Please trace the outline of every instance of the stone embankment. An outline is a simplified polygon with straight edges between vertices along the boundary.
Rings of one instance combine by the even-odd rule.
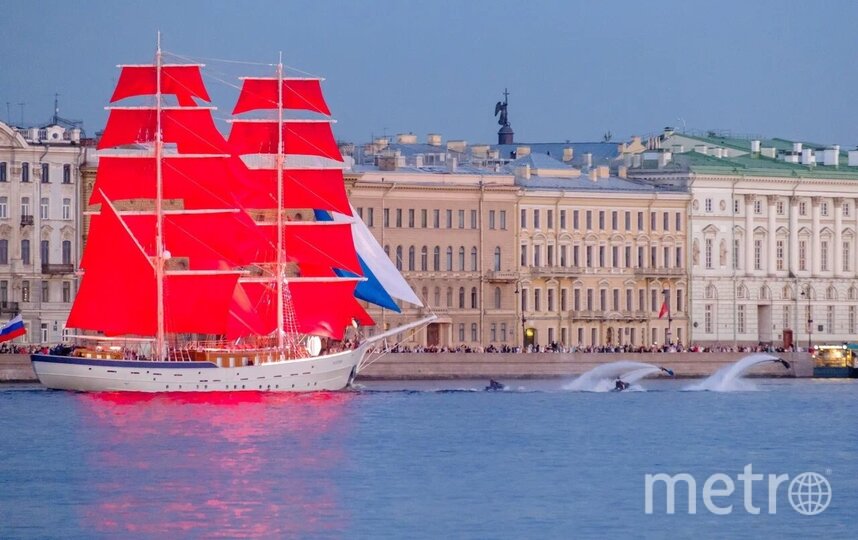
[[[360,374],[359,379],[373,380],[447,379],[470,378],[552,378],[578,375],[602,364],[622,360],[645,362],[673,369],[677,377],[706,377],[721,367],[746,357],[750,353],[657,353],[645,354],[623,353],[388,353],[379,357],[375,356],[368,358],[371,362]],[[749,375],[787,377],[812,377],[812,362],[808,353],[776,353],[791,363],[791,367],[788,371],[779,364],[765,364],[755,367]],[[28,355],[0,355],[0,382],[33,382],[37,380],[31,366]]]

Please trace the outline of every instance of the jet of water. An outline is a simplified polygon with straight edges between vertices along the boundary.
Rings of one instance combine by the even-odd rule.
[[[700,383],[689,386],[684,390],[699,391],[703,390],[720,392],[741,391],[751,391],[756,390],[756,385],[744,378],[744,374],[753,367],[761,364],[773,362],[783,364],[785,368],[789,369],[789,363],[777,357],[764,353],[756,353],[748,356],[732,364],[721,368]]]
[[[652,364],[632,361],[618,361],[598,366],[586,372],[563,387],[563,390],[597,392],[605,392],[614,390],[617,377],[631,385],[650,375],[663,372],[673,375],[672,371]],[[639,386],[635,385],[630,389],[643,390]]]

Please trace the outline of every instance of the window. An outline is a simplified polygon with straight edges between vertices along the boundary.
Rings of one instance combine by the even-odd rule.
[[[792,327],[791,317],[790,306],[785,304],[783,311],[783,316],[782,325],[784,329]]]
[[[426,209],[421,209],[421,227],[425,229],[426,228],[428,227],[428,210]]]
[[[489,214],[489,228],[490,230],[494,230],[496,228],[495,223],[495,211],[490,209]]]
[[[383,211],[383,225],[386,229],[390,227],[390,209],[388,208],[384,208]]]
[[[5,162],[0,162],[0,182],[7,182],[7,163]]]
[[[807,267],[807,242],[804,240],[799,240],[799,271],[806,271]]]
[[[654,312],[658,310],[658,294],[657,290],[653,289],[652,288],[650,292],[651,294],[651,299],[650,305],[651,303],[650,311]]]
[[[460,342],[464,342],[465,338],[465,325],[464,323],[460,323],[458,329],[459,327],[459,340]]]
[[[506,215],[506,211],[505,210],[501,210],[499,214],[500,220],[500,229],[502,230],[506,230],[507,228]]]
[[[495,249],[494,254],[494,270],[496,271],[500,271],[501,269],[501,249],[498,245]]]
[[[820,212],[822,216],[828,216],[828,211],[829,207],[828,206],[828,202],[821,202],[820,205]]]
[[[40,263],[44,264],[49,262],[49,240],[41,240],[40,243]]]
[[[682,312],[683,310],[683,290],[681,289],[677,289],[676,294],[676,312]]]
[[[560,210],[560,229],[565,231],[566,227],[566,217],[567,215],[566,210]]]
[[[48,219],[49,211],[49,200],[46,196],[40,199],[40,219]]]
[[[650,229],[654,232],[657,228],[657,215],[654,211],[650,213]]]
[[[445,213],[446,213],[446,228],[450,229],[453,228],[453,214],[451,209],[447,209]]]
[[[478,327],[477,323],[472,323],[471,326],[471,341],[475,342],[478,341]]]
[[[625,246],[624,250],[625,266],[627,268],[631,268],[632,264],[631,246]]]
[[[555,289],[547,289],[547,308],[548,312],[553,312],[555,309]]]
[[[847,332],[853,335],[856,331],[856,313],[855,306],[849,306],[848,321],[848,327]]]
[[[436,271],[440,271],[440,265],[441,267],[440,260],[440,248],[439,246],[435,246],[433,254],[433,270]]]
[[[612,310],[615,311],[619,311],[620,308],[619,303],[620,302],[619,297],[619,293],[620,293],[619,289],[614,288],[612,292]]]
[[[446,293],[446,304],[448,308],[452,308],[453,306],[453,291],[452,287],[448,287]]]
[[[460,248],[458,254],[458,267],[459,271],[465,271],[465,250],[464,246],[460,246]]]
[[[408,209],[408,227],[410,228],[414,228],[415,226],[415,210],[413,209]]]
[[[599,211],[598,216],[599,230],[605,230],[605,212],[603,211]]]
[[[539,289],[535,289],[534,292],[534,311],[541,311],[541,290]]]
[[[42,302],[50,302],[49,287],[49,282],[46,280],[41,280],[41,298]]]
[[[592,230],[592,211],[587,210],[589,211],[586,211],[586,221],[585,225],[587,230]]]
[[[424,272],[428,270],[428,249],[426,245],[421,248],[421,262],[420,269]]]
[[[478,296],[477,289],[476,287],[472,287],[471,292],[471,309],[478,309]]]
[[[682,222],[681,213],[676,211],[675,216],[675,230],[679,233],[682,229],[681,224],[682,226]]]
[[[21,300],[26,303],[30,301],[30,284],[29,280],[23,280],[22,283]]]
[[[8,239],[0,239],[0,264],[4,265],[8,264]]]
[[[643,231],[644,229],[644,223],[643,212],[641,211],[637,213],[637,227],[639,231]]]
[[[604,245],[600,245],[602,246],[599,246],[599,267],[603,268],[607,266],[606,261],[606,248]]]
[[[440,228],[440,210],[438,209],[434,209],[433,212],[433,226],[436,230]]]
[[[398,228],[402,228],[402,209],[396,209],[395,211],[396,215],[396,219],[395,226]]]
[[[713,308],[712,304],[706,304],[704,307],[704,329],[705,333],[711,334],[713,330],[712,318],[712,314]]]
[[[586,304],[586,308],[588,311],[592,311],[593,309],[594,300],[593,295],[593,289],[589,288],[587,290]]]
[[[521,209],[520,216],[520,227],[523,229],[527,228],[527,218],[526,220],[527,213],[526,209]]]
[[[62,303],[71,303],[71,283],[65,280],[62,285]]]
[[[626,211],[624,215],[624,224],[626,232],[631,230],[631,212],[627,211]]]
[[[644,263],[644,248],[643,246],[639,246],[637,252],[637,267],[640,268],[644,268],[645,264]]]
[[[458,228],[460,229],[464,229],[465,227],[465,211],[463,210],[458,210]]]
[[[663,217],[663,228],[664,232],[669,231],[669,217],[670,217],[668,212],[664,212]]]
[[[445,267],[447,271],[452,271],[453,269],[453,250],[452,246],[448,246],[446,252],[446,267]]]
[[[658,267],[657,260],[657,247],[653,246],[652,246],[650,250],[650,268],[656,268]]]
[[[760,215],[758,214],[762,214],[762,203],[760,199],[755,199],[754,202],[754,213]]]
[[[540,214],[540,210],[538,209],[534,209],[533,212],[533,225],[534,229],[539,229],[541,226]]]
[[[578,311],[580,310],[581,304],[580,299],[581,301],[580,289],[576,288],[573,293],[573,310]]]
[[[548,209],[550,210],[547,210],[547,220],[546,218],[547,223],[546,225],[548,229],[553,229],[554,227],[554,221],[553,210]]]
[[[464,286],[459,288],[458,299],[458,306],[461,310],[465,308],[465,290]]]
[[[415,246],[409,246],[408,263],[408,271],[414,271],[416,267],[416,251]]]
[[[612,211],[612,220],[611,218],[612,226],[612,230],[618,230],[619,227],[618,222],[618,212],[616,211]]]
[[[828,271],[828,259],[829,245],[828,241],[824,240],[820,242],[820,271]]]
[[[501,323],[500,328],[501,326],[501,340],[502,342],[506,342],[508,338],[507,337],[507,327],[506,323]]]
[[[619,251],[619,247],[617,246],[612,246],[612,262],[611,266],[617,269],[620,265]]]
[[[21,242],[21,256],[23,264],[27,265],[31,264],[30,253],[30,241],[27,239],[23,239]]]
[[[493,322],[490,326],[490,339],[493,343],[497,341],[497,324]]]
[[[22,216],[30,216],[30,201],[29,197],[22,197],[21,202],[21,212]]]
[[[776,213],[779,215],[784,215],[785,207],[784,202],[780,200],[779,199],[776,203]]]
[[[521,308],[522,312],[527,311],[528,305],[528,289],[524,288],[521,293]]]
[[[564,245],[563,245],[561,246],[560,247],[560,265],[561,267],[565,267],[567,266],[568,254],[568,246]]]
[[[579,227],[579,211],[574,209],[573,214],[573,229],[578,229]]]
[[[745,315],[745,305],[738,305],[737,308],[737,329],[738,333],[743,334],[746,332]]]
[[[520,265],[521,267],[525,267],[529,266],[529,262],[527,256],[527,246],[525,245],[521,245],[521,258]]]
[[[561,302],[560,307],[561,311],[567,311],[568,309],[568,290],[564,288],[562,289],[561,290]]]
[[[586,267],[588,268],[592,268],[593,266],[593,247],[591,246],[586,246]]]
[[[706,198],[704,203],[705,211],[708,212],[712,212],[712,199],[710,198]]]
[[[713,240],[710,238],[705,239],[704,258],[704,264],[706,269],[713,269]]]
[[[675,250],[676,268],[682,268],[683,264],[682,247],[676,247]]]
[[[800,202],[799,203],[799,215],[803,216],[807,215],[807,206],[806,201],[802,201]]]
[[[580,247],[576,245],[577,246],[573,246],[573,253],[572,266],[577,267],[581,266],[580,265],[580,259],[579,255],[580,251]]]
[[[478,269],[478,252],[476,247],[474,246],[471,250],[471,271],[475,273]]]
[[[626,302],[625,309],[630,312],[633,311],[633,290],[631,289],[626,289]]]
[[[740,239],[734,239],[733,246],[733,269],[740,269]]]
[[[776,240],[776,269],[781,272],[784,268],[784,240]]]
[[[69,164],[64,164],[63,167],[63,178],[62,183],[65,184],[70,184],[71,182],[71,165]]]
[[[368,227],[374,227],[374,210],[371,206],[370,208],[367,208],[367,218],[366,223]],[[67,219],[69,218],[65,218],[63,219]]]
[[[21,164],[21,182],[29,182],[30,180],[30,176],[29,163],[25,162]]]
[[[835,328],[834,325],[834,306],[828,305],[826,311],[826,326],[825,331],[829,333],[834,333]]]
[[[541,252],[542,254],[541,248],[542,246],[537,245],[533,247],[534,257],[533,266],[537,267],[541,267],[542,266],[541,262]]]
[[[733,204],[733,213],[737,215],[740,214],[740,203],[739,199],[734,199]]]
[[[842,270],[847,273],[850,269],[850,260],[851,254],[850,250],[851,246],[850,242],[844,241],[842,244]]]
[[[494,305],[495,309],[501,309],[502,301],[502,297],[501,288],[499,287],[495,287],[494,292]]]
[[[850,205],[848,201],[844,201],[842,204],[842,214],[845,218],[850,216]]]
[[[403,257],[403,252],[402,247],[401,245],[396,247],[395,256],[395,264],[397,269],[401,271],[403,269],[402,265]]]
[[[435,287],[434,292],[434,305],[438,307],[440,307],[440,289],[439,287]],[[449,303],[448,301],[448,305],[449,307]]]
[[[546,248],[546,262],[548,266],[554,266],[554,246],[549,244]]]
[[[753,244],[754,254],[754,270],[761,270],[762,241],[763,240],[755,239]]]
[[[8,197],[2,196],[0,199],[0,218],[8,218]]]
[[[49,175],[50,169],[49,164],[45,163],[41,163],[41,183],[49,183]]]

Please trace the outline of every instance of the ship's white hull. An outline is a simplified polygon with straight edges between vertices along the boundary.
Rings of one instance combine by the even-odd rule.
[[[100,360],[37,354],[32,356],[33,368],[41,383],[48,388],[79,391],[191,392],[238,391],[268,391],[299,392],[340,390],[349,385],[359,367],[367,347],[363,346],[356,349],[312,358],[271,362],[245,367],[219,367],[207,362],[148,361],[124,360]]]

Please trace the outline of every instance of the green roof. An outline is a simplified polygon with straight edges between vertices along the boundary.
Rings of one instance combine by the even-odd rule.
[[[813,166],[791,163],[762,156],[745,155],[727,158],[719,158],[694,152],[687,152],[682,154],[675,154],[674,159],[687,165],[692,172],[731,173],[743,173],[758,176],[791,176],[813,178],[829,178],[836,179],[841,178],[858,179],[858,167],[843,165],[846,161],[841,155],[839,167],[819,165]]]

